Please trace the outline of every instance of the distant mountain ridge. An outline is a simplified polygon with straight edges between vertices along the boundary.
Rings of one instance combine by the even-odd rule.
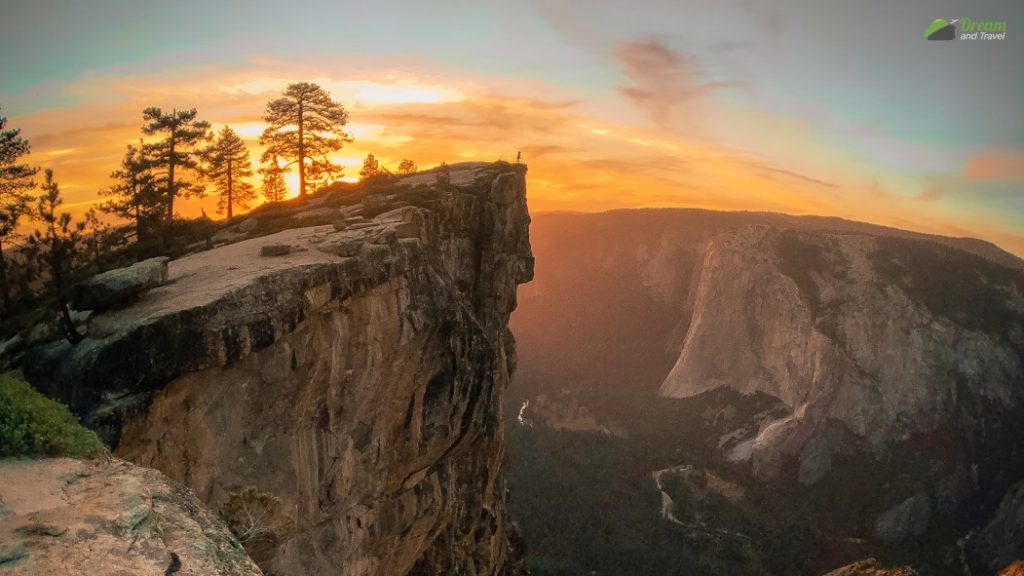
[[[618,209],[595,213],[568,211],[555,211],[535,213],[534,218],[558,217],[614,215],[630,213],[638,215],[655,212],[684,216],[696,216],[721,217],[723,222],[734,220],[737,225],[743,220],[799,230],[860,234],[930,241],[969,252],[1006,266],[1024,270],[1024,259],[986,240],[972,237],[959,237],[911,231],[894,227],[831,216],[807,215],[794,215],[783,213],[763,211],[725,211],[697,208],[637,208],[633,209]]]

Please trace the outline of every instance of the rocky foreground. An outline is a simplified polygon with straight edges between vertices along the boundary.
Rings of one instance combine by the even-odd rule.
[[[263,212],[221,230],[211,241],[224,245],[169,262],[166,283],[129,299],[116,289],[118,304],[98,296],[82,342],[74,347],[62,341],[34,345],[20,359],[24,375],[34,386],[64,401],[113,444],[116,456],[157,470],[192,489],[208,507],[222,512],[242,495],[264,504],[268,511],[246,547],[265,572],[281,575],[507,574],[514,569],[505,501],[501,399],[515,365],[514,343],[506,323],[516,304],[516,286],[532,278],[524,166],[477,164],[453,166],[449,184],[429,173],[367,187],[323,193],[304,204]],[[268,220],[280,230],[267,234]]]
[[[0,573],[11,576],[132,574],[141,576],[190,575],[256,576],[262,574],[219,517],[210,511],[188,490],[158,472],[115,459],[87,461],[65,458],[53,459],[0,461]]]

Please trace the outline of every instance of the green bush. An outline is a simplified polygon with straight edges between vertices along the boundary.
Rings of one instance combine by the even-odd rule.
[[[66,406],[42,395],[26,383],[6,375],[0,375],[0,457],[25,456],[54,456],[93,457],[105,447],[94,433],[82,427]]]

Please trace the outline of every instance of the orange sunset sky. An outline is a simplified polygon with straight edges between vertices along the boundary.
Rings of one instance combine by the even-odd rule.
[[[312,80],[348,108],[353,142],[335,156],[351,180],[368,152],[392,170],[405,157],[425,168],[441,162],[513,160],[519,150],[528,166],[531,212],[672,206],[832,215],[927,232],[984,238],[1024,255],[1024,122],[1018,108],[1024,97],[1019,41],[1012,32],[1003,44],[935,46],[920,37],[930,19],[968,11],[1024,24],[1024,9],[1015,2],[938,2],[922,7],[879,2],[806,4],[786,1],[765,9],[763,3],[595,2],[584,12],[565,2],[436,2],[291,2],[308,13],[301,25],[281,15],[278,3],[261,1],[216,7],[188,0],[162,11],[158,2],[4,2],[0,31],[0,112],[32,143],[31,163],[54,169],[70,210],[79,214],[95,204],[128,143],[138,140],[145,106],[194,108],[217,129],[227,123],[248,142],[256,168],[264,106],[291,82]],[[215,197],[179,202],[182,215],[215,214]],[[972,84],[954,70],[972,70],[989,80]]]

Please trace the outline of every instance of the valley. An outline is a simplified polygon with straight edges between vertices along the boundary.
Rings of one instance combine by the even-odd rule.
[[[519,308],[511,320],[520,353],[519,371],[508,395],[511,508],[538,574],[628,574],[641,562],[649,574],[819,574],[874,556],[887,565],[912,565],[920,574],[962,574],[966,563],[979,574],[1008,565],[968,538],[982,532],[1023,475],[1021,441],[1013,426],[1021,413],[1022,277],[1020,260],[976,241],[931,237],[834,219],[680,210],[641,210],[586,215],[558,214],[535,216],[531,236],[538,263],[536,281],[519,289]],[[707,489],[711,477],[743,489],[739,500]],[[590,429],[566,428],[565,413],[593,415]],[[538,397],[561,404],[561,409],[532,410]],[[988,546],[1021,554],[1017,543]],[[531,426],[516,425],[519,409]],[[671,473],[679,469],[700,471],[698,475]],[[665,521],[666,505],[676,521]]]

